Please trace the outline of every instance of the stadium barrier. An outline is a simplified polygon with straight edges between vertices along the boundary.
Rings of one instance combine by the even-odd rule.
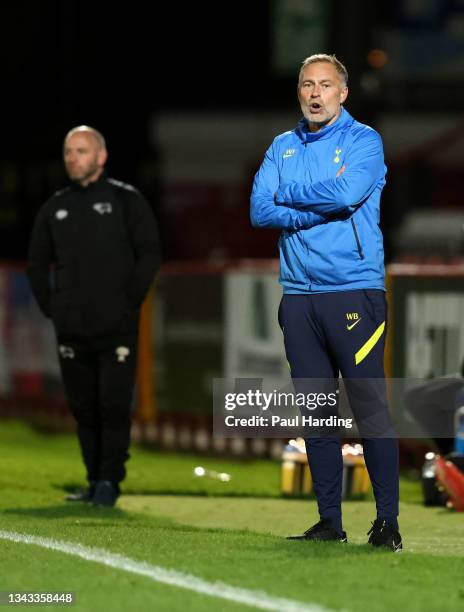
[[[278,262],[271,260],[241,260],[230,264],[212,264],[196,263],[164,265],[156,283],[142,309],[135,415],[133,433],[135,439],[167,448],[239,455],[252,454],[280,458],[284,444],[282,440],[212,438],[212,382],[214,378],[237,378],[288,377],[281,332],[277,324],[277,311],[281,293],[277,280]],[[392,377],[428,378],[449,375],[457,371],[464,355],[464,264],[418,264],[392,264],[388,269],[389,323],[386,356],[387,374]],[[23,266],[2,265],[0,272],[0,414],[31,420],[58,429],[74,427],[62,392],[53,327],[40,313],[31,295]],[[424,445],[416,440],[403,453],[423,457]],[[405,413],[403,398],[393,398],[392,409],[401,414]]]

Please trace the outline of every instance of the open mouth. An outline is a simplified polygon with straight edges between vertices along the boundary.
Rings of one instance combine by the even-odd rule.
[[[318,103],[311,103],[309,106],[310,112],[313,113],[317,114],[321,112],[322,110],[322,106]]]

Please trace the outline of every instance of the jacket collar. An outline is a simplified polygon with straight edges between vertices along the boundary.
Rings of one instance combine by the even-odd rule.
[[[317,132],[309,132],[307,121],[304,117],[299,122],[295,131],[303,143],[310,143],[318,140],[322,140],[331,137],[336,132],[350,126],[354,120],[352,116],[342,107],[341,113],[337,119],[333,124],[326,126]]]
[[[90,191],[94,189],[95,187],[99,186],[104,182],[105,182],[107,178],[107,174],[105,170],[104,169],[102,173],[97,180],[90,183],[86,186],[85,187],[76,182],[70,180],[71,188],[78,191]]]

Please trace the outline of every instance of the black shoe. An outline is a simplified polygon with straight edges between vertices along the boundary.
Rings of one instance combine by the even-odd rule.
[[[321,519],[319,522],[307,530],[302,535],[294,536],[288,536],[287,539],[292,540],[298,540],[302,541],[305,540],[328,541],[337,541],[343,543],[347,543],[347,539],[346,532],[339,533],[332,527],[331,522],[327,519]]]
[[[372,526],[368,533],[369,537],[368,543],[375,547],[386,547],[390,549],[394,552],[400,552],[402,549],[402,540],[399,531],[396,529],[384,519],[377,518],[372,524]]]
[[[106,506],[110,507],[114,506],[119,495],[119,487],[112,482],[107,480],[101,480],[96,482],[96,486],[95,493],[91,501],[94,506]]]
[[[64,500],[71,502],[90,502],[94,496],[96,484],[92,481],[87,489],[78,489],[73,493],[66,496]]]

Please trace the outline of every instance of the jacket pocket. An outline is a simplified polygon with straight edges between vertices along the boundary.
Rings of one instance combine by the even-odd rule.
[[[71,334],[76,333],[82,333],[82,326],[79,312],[75,303],[72,299],[72,295],[61,293],[59,292],[52,295],[50,302],[50,308],[51,318],[57,331],[61,333],[67,333]]]
[[[368,312],[375,324],[378,325],[383,322],[387,323],[387,312],[388,312],[385,292],[381,290],[372,289],[362,290],[365,297]]]
[[[360,259],[364,259],[364,256],[360,240],[355,222],[353,218],[351,216],[351,224],[356,243],[358,252]]]

